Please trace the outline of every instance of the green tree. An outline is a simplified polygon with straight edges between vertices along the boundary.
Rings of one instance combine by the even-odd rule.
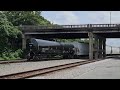
[[[4,13],[7,17],[10,22],[13,22],[11,23],[15,26],[24,25],[50,25],[51,23],[43,17],[41,15],[41,11],[4,11]]]
[[[18,57],[22,57],[21,56],[17,54],[22,52],[18,50],[19,51],[15,51],[20,48],[22,48],[17,45],[21,45],[22,41],[21,34],[22,33],[21,30],[20,30],[15,26],[24,25],[51,25],[50,21],[46,20],[45,18],[41,16],[41,11],[4,11],[0,12],[0,56],[4,58],[5,59],[13,58],[12,56]]]
[[[17,38],[17,37],[20,32],[18,29],[13,26],[11,22],[9,22],[5,14],[1,12],[0,13],[0,53],[4,52],[7,48],[8,47],[8,43],[11,37],[12,38]]]
[[[43,17],[41,15],[41,11],[3,11],[3,12],[6,16],[9,22],[11,22],[14,26],[25,25],[51,25],[51,23]],[[19,44],[23,43],[21,42],[22,40],[20,39],[22,39],[20,34],[19,33],[19,38],[17,40]],[[12,38],[10,39],[14,41]]]

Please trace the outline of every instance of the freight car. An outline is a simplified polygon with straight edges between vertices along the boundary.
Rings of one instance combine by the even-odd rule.
[[[32,38],[29,45],[30,49],[30,53],[29,51],[27,58],[29,60],[33,59],[31,60],[42,60],[44,58],[54,58],[52,57],[56,58],[54,57],[67,58],[73,58],[74,54],[74,46],[71,44],[60,43],[58,42],[45,40],[37,39]]]
[[[65,43],[52,41],[37,39],[32,38],[30,41],[29,46],[29,52],[27,56],[27,59],[30,60],[43,60],[45,58],[49,59],[52,58],[70,58],[68,59],[75,58],[80,58],[82,56],[89,56],[89,44],[87,43],[77,43],[79,42]],[[106,55],[110,55],[115,54],[113,55],[120,54],[120,48],[113,47],[109,46],[106,45]]]
[[[82,43],[75,42],[73,42],[69,44],[72,44],[74,47],[74,58],[81,58],[79,57],[85,56],[85,57],[89,55],[89,44],[88,43],[84,43],[80,42]]]

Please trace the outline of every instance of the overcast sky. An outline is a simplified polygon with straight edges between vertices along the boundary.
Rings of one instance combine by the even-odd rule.
[[[55,24],[63,25],[67,24],[65,25],[74,24],[109,24],[110,22],[110,11],[44,11],[42,12],[42,16],[43,16],[50,21]],[[115,23],[115,24],[119,23],[120,25],[120,11],[111,11],[111,23]],[[110,41],[108,38],[106,44],[109,45],[117,46],[120,47],[120,39],[111,39]]]

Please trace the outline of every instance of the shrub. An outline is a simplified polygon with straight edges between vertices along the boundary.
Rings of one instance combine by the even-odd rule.
[[[19,57],[19,56],[18,52],[14,52],[16,53],[13,53],[13,55],[15,58]]]
[[[8,57],[10,58],[8,59],[14,59],[15,57],[14,58],[14,53],[10,53]]]
[[[14,51],[11,51],[5,52],[1,54],[1,60],[10,60],[21,59],[23,54],[23,51],[20,49],[17,50],[13,52]]]
[[[2,58],[5,60],[9,60],[9,56],[8,58],[4,52],[2,55]]]
[[[0,59],[0,60],[4,60],[1,56]]]
[[[20,49],[19,48],[16,52],[16,54],[19,56],[17,57],[22,57],[23,53],[24,52]]]

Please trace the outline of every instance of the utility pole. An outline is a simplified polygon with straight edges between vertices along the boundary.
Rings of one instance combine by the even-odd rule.
[[[112,45],[111,47],[111,56],[112,54]]]
[[[111,23],[111,10],[110,12],[110,25]]]
[[[119,55],[120,53],[120,46],[119,48]]]

